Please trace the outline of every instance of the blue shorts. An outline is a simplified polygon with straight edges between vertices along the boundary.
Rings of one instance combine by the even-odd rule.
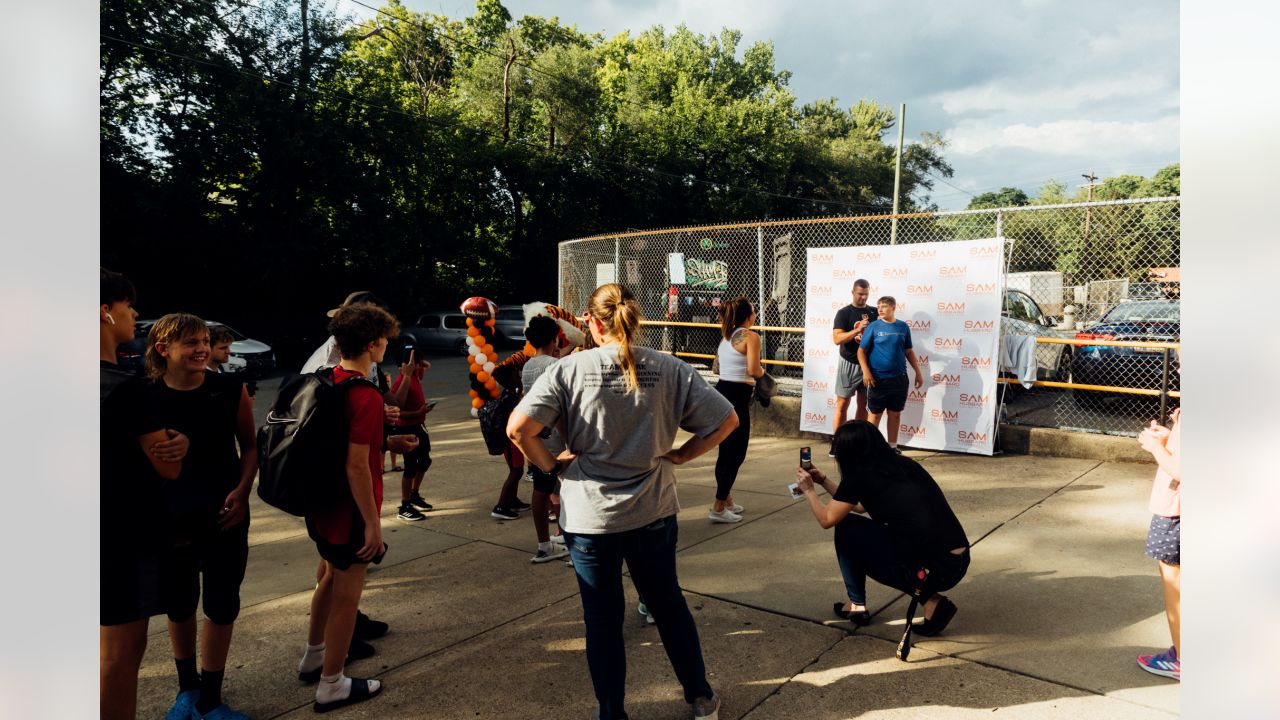
[[[1168,517],[1153,515],[1150,524],[1146,544],[1146,555],[1161,562],[1171,565],[1180,566],[1180,517]]]

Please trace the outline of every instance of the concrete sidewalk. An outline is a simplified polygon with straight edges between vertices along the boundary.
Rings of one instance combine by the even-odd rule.
[[[832,617],[830,607],[843,593],[830,533],[819,528],[804,502],[792,502],[784,486],[793,479],[798,443],[792,439],[754,438],[733,496],[747,511],[739,525],[711,524],[705,517],[714,495],[714,452],[678,470],[681,497],[679,571],[701,638],[712,685],[723,695],[722,719],[955,717],[1096,718],[1166,717],[1179,711],[1178,684],[1140,671],[1133,657],[1170,645],[1155,564],[1143,555],[1152,466],[1027,456],[982,457],[912,452],[939,481],[974,545],[970,575],[951,593],[960,610],[943,637],[919,638],[907,664],[892,657],[906,612],[903,595],[869,582],[874,622],[862,630]],[[400,473],[387,473],[383,521],[389,554],[371,573],[361,608],[393,626],[373,658],[349,665],[348,674],[385,680],[383,696],[330,715],[336,718],[589,718],[595,706],[585,661],[581,612],[573,570],[560,562],[531,565],[535,537],[530,519],[502,523],[488,517],[505,470],[501,457],[487,456],[463,396],[449,395],[429,418],[434,461],[423,493],[436,507],[422,523],[395,520]],[[254,718],[310,717],[314,689],[296,680],[317,557],[301,521],[265,506],[253,498],[250,561],[224,688],[224,700]],[[636,720],[690,717],[655,630],[635,612],[635,593],[627,582],[628,710]],[[138,717],[162,718],[177,689],[163,618],[155,618],[142,672]],[[831,469],[822,445],[814,447],[818,466]]]

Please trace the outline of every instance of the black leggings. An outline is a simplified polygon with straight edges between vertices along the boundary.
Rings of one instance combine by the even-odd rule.
[[[717,501],[724,501],[729,497],[740,467],[745,460],[750,436],[750,406],[753,396],[754,386],[750,384],[721,380],[714,386],[732,405],[738,416],[739,426],[720,444],[715,469],[715,475],[717,486],[716,497]]]

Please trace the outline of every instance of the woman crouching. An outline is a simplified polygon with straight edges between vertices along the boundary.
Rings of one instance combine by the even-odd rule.
[[[863,420],[852,420],[838,427],[831,445],[842,477],[838,486],[817,468],[797,471],[797,486],[805,495],[818,522],[824,529],[835,527],[835,549],[849,602],[836,602],[832,608],[837,616],[862,626],[871,622],[866,603],[866,577],[909,594],[913,593],[921,567],[929,570],[922,597],[925,621],[914,629],[918,635],[931,636],[941,633],[956,613],[956,605],[939,593],[955,586],[964,576],[970,564],[969,544],[963,529],[936,482],[918,462],[893,452],[877,428]],[[833,498],[825,506],[815,492],[815,483],[821,484]]]

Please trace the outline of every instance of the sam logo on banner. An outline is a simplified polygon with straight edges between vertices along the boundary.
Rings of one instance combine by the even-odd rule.
[[[997,366],[1004,259],[1004,241],[994,239],[886,246],[809,249],[807,261],[805,360],[800,430],[830,434],[833,430],[837,349],[830,339],[835,312],[845,305],[854,280],[861,278],[872,283],[869,305],[882,295],[893,295],[898,301],[896,316],[910,328],[914,353],[920,361],[925,384],[918,390],[911,388],[899,422],[899,444],[920,448],[992,455],[996,406]]]

